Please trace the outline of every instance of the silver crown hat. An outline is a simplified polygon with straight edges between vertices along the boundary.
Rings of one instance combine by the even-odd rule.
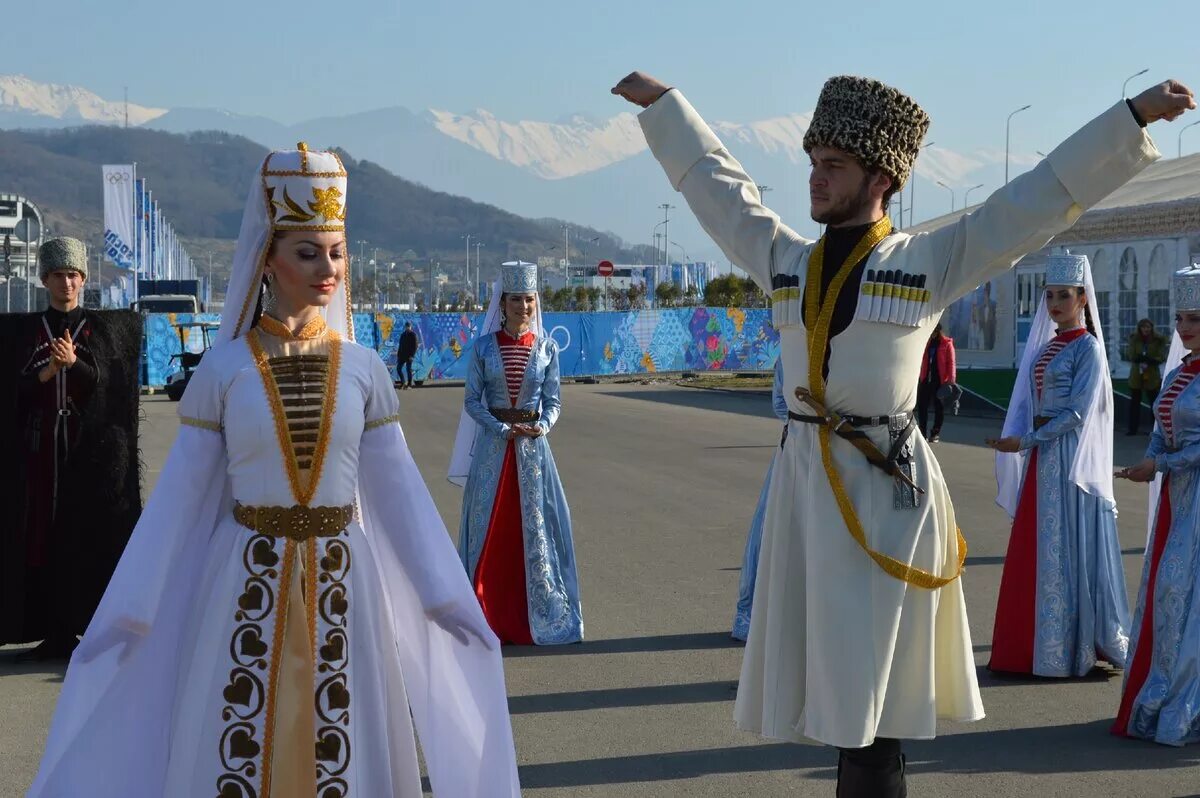
[[[79,272],[86,279],[88,275],[88,260],[86,247],[83,242],[77,239],[68,237],[54,237],[43,242],[38,251],[39,265],[39,275],[42,280],[46,279],[51,272],[62,270],[71,270]]]
[[[514,293],[525,294],[538,292],[537,279],[537,264],[520,261],[503,263],[501,267],[502,283],[502,292],[507,293]]]
[[[817,146],[832,147],[846,152],[854,157],[867,169],[878,169],[893,178],[897,190],[907,183],[930,122],[928,114],[911,98],[896,89],[873,79],[853,76],[838,76],[831,78],[824,84],[809,126],[803,138],[803,147],[808,154]]]
[[[1200,264],[1194,264],[1189,267],[1175,272],[1172,281],[1173,298],[1176,311],[1200,311]]]
[[[1047,259],[1045,278],[1045,285],[1085,286],[1085,277],[1089,262],[1086,256],[1071,254],[1052,254]]]

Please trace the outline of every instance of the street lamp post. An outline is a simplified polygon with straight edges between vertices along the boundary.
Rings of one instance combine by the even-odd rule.
[[[475,301],[480,304],[479,301],[481,290],[481,273],[480,248],[485,244],[477,241],[475,245],[476,249],[476,265],[475,284],[473,293]]]
[[[1200,121],[1195,121],[1185,126],[1180,130],[1177,141],[1177,157],[1182,158],[1182,138],[1183,134],[1186,130],[1199,124],[1200,124]]]
[[[948,190],[951,194],[951,211],[952,213],[955,209],[956,204],[955,200],[956,196],[954,190],[943,182],[939,180],[940,181],[936,181],[938,185]]]
[[[916,179],[916,159],[914,159],[913,171],[910,175],[910,195],[909,212],[909,227],[913,227],[914,222],[915,183]],[[923,150],[933,146],[934,142],[930,142],[919,148],[918,156]]]
[[[970,192],[983,186],[983,184],[978,184],[966,189],[964,196],[964,203],[963,208],[964,210],[969,207],[969,196]]]
[[[1010,139],[1011,119],[1017,114],[1032,107],[1028,104],[1015,110],[1008,115],[1006,122],[1006,139],[1005,162],[1005,186],[1009,181],[1009,163]]]
[[[1149,68],[1145,68],[1127,78],[1126,78],[1122,86],[1121,98],[1125,100],[1126,94],[1126,87],[1131,80],[1148,72]]]
[[[359,262],[365,265],[364,254],[364,247],[368,242],[365,240],[357,240],[356,243],[360,246],[359,258]],[[361,297],[358,301],[358,310],[362,310],[362,300]],[[360,278],[361,279],[365,278],[365,274]],[[350,289],[354,289],[352,285]],[[362,284],[360,281],[360,287]]]

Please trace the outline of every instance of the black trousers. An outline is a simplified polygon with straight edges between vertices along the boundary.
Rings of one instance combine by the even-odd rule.
[[[411,387],[413,384],[413,357],[400,360],[398,371],[398,375],[403,383],[405,382],[404,371],[406,368],[408,373],[406,384]]]
[[[1132,434],[1137,434],[1139,430],[1141,415],[1141,408],[1143,392],[1141,389],[1136,389],[1130,388],[1130,408],[1128,416],[1128,432]]]
[[[906,798],[905,763],[900,740],[889,738],[877,738],[869,747],[853,749],[840,748],[836,798]]]
[[[940,433],[944,420],[944,403],[937,396],[937,386],[927,380],[918,384],[917,401],[917,415],[919,427],[923,437],[929,438],[928,421],[929,409],[932,402],[934,410],[934,419],[933,434]]]

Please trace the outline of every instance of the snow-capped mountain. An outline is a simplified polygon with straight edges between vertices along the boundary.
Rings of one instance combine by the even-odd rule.
[[[124,124],[126,107],[122,101],[106,101],[89,90],[74,86],[40,83],[22,75],[0,76],[0,127],[54,126],[53,121],[69,124]],[[129,125],[142,125],[166,113],[166,109],[150,108],[130,103],[128,107]]]
[[[612,231],[631,243],[649,243],[662,216],[661,203],[677,204],[670,227],[672,242],[681,242],[693,259],[718,255],[650,156],[635,115],[621,110],[605,120],[577,114],[554,122],[508,121],[485,109],[462,114],[436,108],[420,112],[394,107],[285,125],[264,117],[198,108],[155,109],[129,105],[130,123],[176,133],[215,129],[241,135],[270,148],[287,148],[302,140],[315,147],[341,146],[356,158],[370,160],[403,177],[442,191],[489,203],[526,217],[567,219]],[[811,117],[797,113],[748,123],[715,122],[712,127],[758,183],[770,186],[767,203],[802,233],[815,234],[817,227],[808,220],[807,156],[801,143]],[[915,192],[906,188],[903,206],[907,213],[915,200],[914,222],[930,218],[962,205],[966,188],[984,184],[970,195],[971,202],[980,201],[1003,181],[1004,154],[987,151],[966,153],[932,145],[922,153],[916,165]],[[0,76],[0,129],[124,122],[124,103],[106,101],[85,89],[36,83],[28,78]],[[1015,174],[1037,162],[1037,157],[1014,153],[1009,161]]]

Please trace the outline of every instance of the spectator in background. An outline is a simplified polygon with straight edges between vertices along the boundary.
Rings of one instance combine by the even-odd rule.
[[[944,385],[956,384],[956,358],[953,339],[944,335],[942,324],[938,323],[930,336],[922,362],[918,386],[917,401],[918,422],[922,435],[932,442],[938,442],[944,419],[945,407],[939,391]],[[930,433],[928,426],[929,405],[932,401],[934,408],[934,425]]]
[[[398,360],[397,374],[403,388],[413,388],[413,361],[419,348],[420,342],[419,336],[412,326],[411,322],[406,321],[399,339],[398,352],[397,356]],[[404,370],[407,369],[407,381],[405,381]]]
[[[1128,379],[1130,391],[1130,406],[1128,418],[1127,435],[1138,435],[1143,397],[1153,403],[1159,392],[1162,380],[1160,367],[1167,359],[1169,340],[1156,331],[1150,319],[1144,318],[1138,322],[1138,326],[1128,339],[1125,357],[1131,364]]]

